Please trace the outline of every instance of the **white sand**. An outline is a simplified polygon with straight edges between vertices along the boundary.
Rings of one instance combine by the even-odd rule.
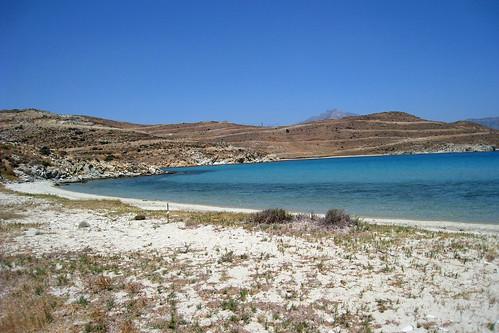
[[[148,200],[127,198],[90,194],[83,193],[66,190],[63,186],[55,186],[55,183],[48,181],[35,181],[37,182],[17,183],[6,184],[6,187],[17,192],[33,194],[45,194],[54,195],[68,199],[75,200],[118,200],[122,202],[142,209],[151,210],[166,210],[167,202],[158,200]],[[250,213],[256,211],[251,209],[231,208],[191,204],[185,204],[168,202],[170,210],[187,211],[216,212],[237,212]]]
[[[45,194],[56,195],[65,198],[75,200],[95,199],[102,200],[118,200],[124,203],[144,209],[151,210],[166,210],[166,201],[136,199],[81,193],[67,190],[62,186],[56,186],[52,181],[38,181],[36,182],[7,184],[6,187],[10,189],[18,192],[34,194]],[[497,224],[467,223],[448,221],[429,221],[398,219],[386,219],[366,217],[361,217],[368,223],[411,226],[434,230],[464,231],[468,232],[489,233],[499,233],[499,220]],[[251,213],[257,211],[252,209],[234,208],[221,207],[202,205],[168,202],[170,210],[189,211],[213,212],[217,211]]]
[[[273,332],[263,328],[261,318],[265,318],[269,327],[279,324],[280,320],[273,317],[275,307],[298,308],[298,312],[289,310],[289,318],[304,316],[320,318],[317,322],[321,332],[349,332],[333,328],[342,314],[370,314],[375,332],[484,332],[487,326],[499,320],[499,258],[486,259],[477,249],[476,245],[492,247],[497,246],[497,235],[476,236],[456,235],[459,239],[446,237],[446,233],[424,238],[419,230],[415,235],[395,241],[385,248],[383,244],[391,238],[390,233],[372,235],[373,239],[365,241],[359,251],[351,250],[355,243],[338,244],[333,238],[310,239],[248,231],[241,228],[221,228],[210,225],[187,228],[182,222],[170,223],[157,219],[134,221],[132,216],[109,216],[102,212],[62,209],[60,205],[46,200],[0,193],[0,209],[18,209],[24,216],[11,222],[38,223],[40,227],[26,230],[8,242],[0,244],[0,251],[6,254],[33,253],[42,256],[51,253],[85,250],[106,256],[119,254],[124,258],[130,252],[166,258],[156,272],[162,272],[163,279],[161,283],[152,282],[142,270],[118,272],[118,277],[138,282],[145,287],[141,292],[153,305],[164,301],[165,294],[159,293],[159,287],[167,290],[175,280],[182,279],[176,290],[179,314],[187,323],[196,322],[207,331],[219,332],[219,326],[233,316],[230,310],[211,305],[213,301],[226,299],[232,287],[238,292],[242,287],[250,291],[245,302],[253,304],[257,309],[243,329],[249,332]],[[61,194],[70,198],[102,198],[63,190],[46,183],[12,184],[9,188],[37,193]],[[83,294],[92,301],[100,296],[90,294],[77,279],[74,284],[64,289],[53,289],[57,295],[66,296],[73,301]],[[164,203],[124,199],[128,202],[158,209],[164,207]],[[147,329],[147,321],[157,315],[153,311],[146,317],[137,318],[137,322],[147,332],[157,332]],[[122,291],[112,291],[119,305],[123,299],[135,297]],[[89,228],[78,228],[79,222],[88,222]],[[224,260],[226,253],[232,253],[235,260]],[[121,260],[117,265],[126,265],[126,260]],[[182,205],[183,210],[193,206]]]

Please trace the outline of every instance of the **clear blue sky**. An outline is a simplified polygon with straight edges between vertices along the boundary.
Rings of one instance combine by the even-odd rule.
[[[144,123],[220,120],[248,123],[283,124],[297,122],[331,108],[358,113],[369,113],[400,109],[426,118],[450,121],[466,118],[499,115],[499,0],[459,0],[285,1],[46,1],[0,0],[0,108],[34,107],[60,113],[85,114]]]

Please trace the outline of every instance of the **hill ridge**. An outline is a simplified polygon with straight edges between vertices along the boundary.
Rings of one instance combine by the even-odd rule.
[[[139,141],[162,141],[189,142],[194,144],[210,146],[219,145],[229,145],[264,154],[274,154],[282,158],[334,156],[339,155],[380,154],[433,150],[436,146],[444,144],[474,144],[496,146],[499,142],[498,131],[475,123],[462,121],[453,123],[426,120],[403,111],[389,111],[307,123],[269,127],[246,125],[223,121],[207,121],[187,123],[143,125],[130,123],[83,115],[62,115],[30,108],[22,110],[17,109],[0,113],[0,139],[37,144],[50,144],[54,137],[60,138],[60,142],[51,144],[66,149],[105,149],[109,143],[122,145]],[[28,127],[24,130],[14,129],[22,123]],[[92,131],[94,135],[90,136],[79,133]],[[35,121],[29,122],[31,116]]]

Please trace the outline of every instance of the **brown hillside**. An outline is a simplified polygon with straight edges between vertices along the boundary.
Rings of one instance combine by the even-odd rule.
[[[430,150],[438,145],[449,143],[460,144],[476,144],[497,145],[499,141],[499,132],[473,123],[461,122],[452,124],[425,120],[403,112],[385,112],[365,116],[349,117],[338,120],[330,120],[290,126],[266,127],[246,126],[223,122],[198,123],[175,125],[164,125],[142,128],[142,131],[158,136],[205,143],[222,142],[273,153],[282,158],[291,158],[323,156],[394,153],[392,152]]]
[[[13,151],[12,145],[16,146],[16,150],[20,155],[24,150],[26,156],[33,156],[41,147],[47,147],[62,156],[67,156],[73,159],[87,161],[109,161],[124,162],[136,164],[143,163],[158,166],[177,166],[230,161],[248,162],[264,158],[264,152],[237,147],[214,143],[192,141],[175,138],[161,137],[141,130],[148,127],[152,130],[155,126],[138,125],[85,116],[66,116],[32,109],[27,110],[6,110],[0,112],[0,143],[9,144],[9,152]],[[5,157],[6,145],[0,152],[0,159]]]
[[[28,110],[0,111],[0,140],[37,147],[46,146],[52,149],[57,149],[83,159],[104,159],[111,155],[115,158],[127,161],[150,163],[157,165],[179,165],[196,163],[196,159],[186,157],[207,154],[213,157],[215,161],[220,158],[239,153],[274,154],[281,158],[293,158],[342,155],[377,154],[431,150],[444,144],[481,144],[498,146],[499,140],[499,131],[487,128],[477,124],[466,122],[449,123],[425,120],[403,112],[388,112],[288,126],[272,127],[247,126],[225,122],[206,122],[163,125],[141,125],[84,116],[68,116],[30,109]]]

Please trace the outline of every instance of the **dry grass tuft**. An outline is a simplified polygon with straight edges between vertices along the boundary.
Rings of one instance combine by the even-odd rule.
[[[197,212],[177,211],[173,217],[172,215],[172,219],[179,219],[185,221],[186,225],[190,226],[194,226],[202,224],[207,224],[218,225],[228,227],[240,226],[247,220],[249,215],[244,213],[220,212]]]
[[[120,333],[138,333],[139,331],[133,322],[134,321],[128,320],[126,320],[120,325],[119,330]]]
[[[36,228],[40,227],[40,224],[32,223],[4,223],[0,222],[0,233],[6,233],[13,232],[29,228]]]
[[[126,283],[125,290],[132,294],[136,294],[140,292],[141,291],[143,287],[140,283],[135,282],[131,282],[127,284]]]
[[[111,290],[112,288],[112,279],[109,277],[101,275],[98,276],[91,281],[91,288],[94,292],[98,292],[106,290]]]
[[[99,308],[92,308],[90,315],[91,321],[84,325],[84,332],[107,332],[108,330],[108,325],[107,321],[106,312],[103,310]]]
[[[0,307],[2,310],[2,315],[0,318],[0,332],[9,333],[45,331],[46,327],[55,320],[53,315],[60,302],[57,298],[41,290],[40,287],[30,282],[18,285],[16,291],[12,293],[0,302]]]
[[[18,219],[23,217],[23,215],[18,213],[7,211],[3,210],[5,211],[0,211],[0,220],[3,220]]]

